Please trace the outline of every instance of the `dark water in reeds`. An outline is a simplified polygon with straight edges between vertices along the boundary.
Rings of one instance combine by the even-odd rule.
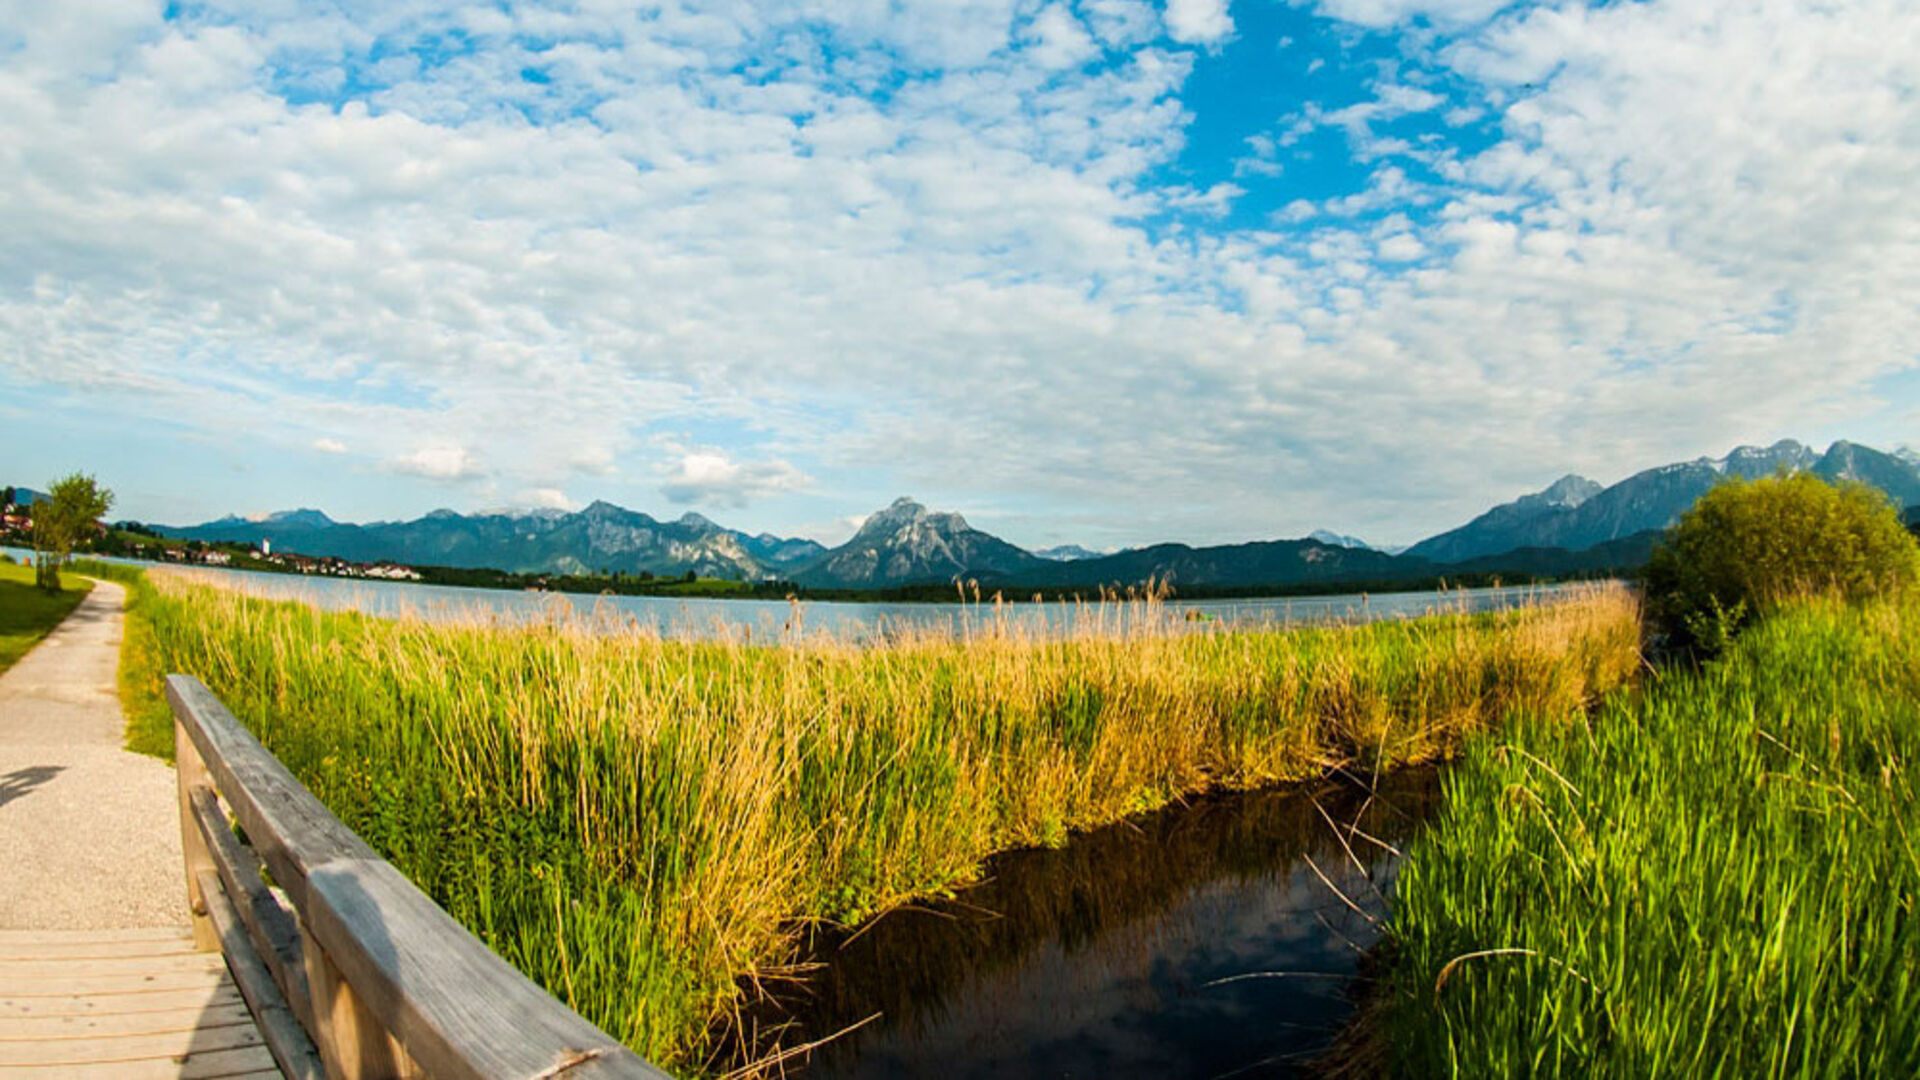
[[[1421,769],[1383,780],[1372,794],[1349,780],[1210,798],[1074,837],[1064,849],[1012,852],[992,859],[983,882],[947,899],[896,910],[853,932],[822,932],[809,943],[807,959],[822,965],[799,982],[762,984],[775,995],[746,1014],[745,1027],[758,1030],[753,1056],[802,1045],[868,1022],[783,1065],[787,1075],[814,1080],[875,1077],[958,1078],[1207,1078],[1292,1076],[1325,1051],[1353,1010],[1352,981],[1363,952],[1377,940],[1399,860],[1387,847],[1401,849],[1438,804],[1437,773]]]

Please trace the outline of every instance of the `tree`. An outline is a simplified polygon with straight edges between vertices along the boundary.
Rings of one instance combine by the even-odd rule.
[[[1753,480],[1729,479],[1706,493],[1679,520],[1653,554],[1647,570],[1647,599],[1654,620],[1675,645],[1712,652],[1721,649],[1740,626],[1784,601],[1805,595],[1832,595],[1851,601],[1908,588],[1920,580],[1920,548],[1883,492],[1851,480],[1832,484],[1807,472]]]
[[[58,569],[71,552],[75,542],[91,532],[97,522],[112,507],[114,495],[98,485],[91,475],[74,473],[50,485],[47,499],[36,506],[34,528],[38,585],[51,591],[59,590]]]

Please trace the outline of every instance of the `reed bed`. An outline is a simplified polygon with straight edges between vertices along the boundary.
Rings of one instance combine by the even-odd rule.
[[[675,640],[565,619],[532,626],[377,619],[253,597],[157,574],[136,600],[148,668],[198,675],[324,803],[504,957],[640,1053],[684,1075],[706,1073],[742,983],[777,974],[792,955],[796,927],[817,919],[851,923],[905,899],[965,883],[992,851],[1038,844],[1209,788],[1248,788],[1315,775],[1331,767],[1384,768],[1448,755],[1467,734],[1521,714],[1572,723],[1586,704],[1630,678],[1638,663],[1638,605],[1624,589],[1600,588],[1552,605],[1509,612],[1290,632],[1177,632],[1148,607],[1086,624],[1113,628],[1064,639],[1030,636],[986,616],[965,637],[901,634],[879,644],[809,640],[789,646]]]
[[[1475,741],[1446,779],[1446,810],[1408,855],[1395,904],[1389,970],[1374,1047],[1394,1075],[1646,1077],[1852,1077],[1920,1075],[1920,811],[1911,764],[1920,760],[1920,603],[1886,601],[1863,606],[1811,600],[1790,605],[1738,637],[1726,658],[1700,671],[1665,674],[1638,694],[1616,696],[1582,724],[1530,723]]]

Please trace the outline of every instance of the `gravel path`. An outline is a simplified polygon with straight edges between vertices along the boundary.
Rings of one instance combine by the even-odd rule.
[[[0,869],[0,929],[100,929],[187,925],[181,861],[175,774],[165,762],[123,750],[124,722],[116,690],[124,589],[102,580],[60,626],[0,678]]]

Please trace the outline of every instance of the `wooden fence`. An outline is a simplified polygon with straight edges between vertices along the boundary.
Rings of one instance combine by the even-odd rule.
[[[516,971],[454,920],[319,803],[197,679],[176,675],[167,678],[167,693],[174,712],[183,850],[195,941],[204,950],[220,949],[280,1069],[292,1080],[431,1077],[452,1080],[666,1080],[663,1074]]]

